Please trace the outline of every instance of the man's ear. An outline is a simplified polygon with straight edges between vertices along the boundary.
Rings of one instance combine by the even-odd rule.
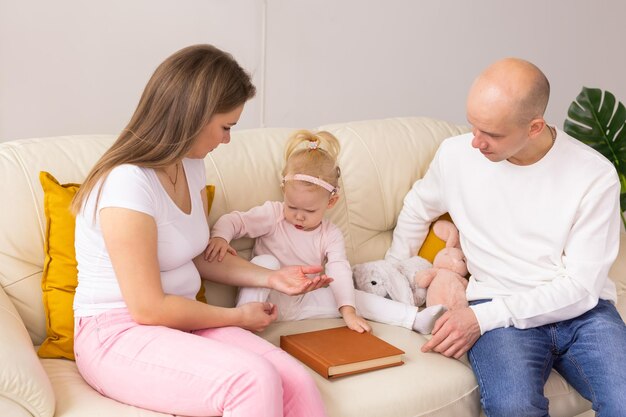
[[[335,194],[329,200],[327,208],[329,209],[333,207],[335,205],[339,198],[339,195]]]
[[[537,119],[533,119],[530,123],[529,134],[530,137],[537,137],[543,130],[546,125],[545,119],[541,118],[535,118]]]

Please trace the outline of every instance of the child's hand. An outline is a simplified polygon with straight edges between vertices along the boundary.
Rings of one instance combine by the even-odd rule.
[[[356,331],[360,333],[366,332],[370,332],[371,328],[366,320],[356,314],[356,310],[351,306],[343,306],[339,309],[347,326],[352,330]]]
[[[237,254],[236,250],[230,246],[228,242],[224,239],[219,237],[210,238],[209,243],[205,251],[204,255],[204,259],[210,262],[216,259],[221,262],[227,252],[233,255]]]

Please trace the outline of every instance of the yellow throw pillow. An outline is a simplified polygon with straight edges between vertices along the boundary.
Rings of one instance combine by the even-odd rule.
[[[215,194],[215,185],[207,185],[205,188],[208,203],[207,206],[208,213],[210,213]],[[199,291],[196,296],[196,299],[206,304],[207,302],[204,284],[204,281],[201,280],[201,285]]]
[[[424,242],[418,252],[418,255],[432,263],[436,255],[441,249],[445,248],[445,242],[434,234],[431,223],[428,234]],[[440,216],[437,220],[442,219],[453,221],[448,213],[443,214],[445,215]]]
[[[74,295],[77,284],[77,267],[74,244],[75,218],[69,209],[72,199],[80,187],[80,184],[60,184],[51,174],[41,171],[40,180],[44,193],[44,212],[46,219],[46,227],[44,243],[45,257],[42,280],[43,301],[45,313],[47,336],[37,352],[40,358],[65,358],[74,360],[73,345],[73,333],[74,327],[73,304]],[[207,185],[206,190],[210,211],[215,191],[214,185]],[[196,297],[199,301],[206,302],[205,289],[202,282],[200,289]]]
[[[75,224],[74,217],[69,209],[70,203],[79,188],[79,184],[59,184],[53,176],[45,172],[40,172],[40,180],[44,193],[44,212],[46,219],[46,227],[44,243],[45,260],[43,270],[42,282],[43,302],[46,318],[47,336],[38,352],[40,357],[74,359],[73,348],[73,303],[74,293],[77,283],[77,274],[74,245],[74,236]]]

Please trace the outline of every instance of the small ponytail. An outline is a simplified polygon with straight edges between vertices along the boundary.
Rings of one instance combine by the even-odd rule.
[[[327,131],[320,131],[315,133],[307,130],[298,130],[291,134],[289,139],[285,147],[285,167],[283,171],[283,176],[301,174],[308,175],[322,180],[337,187],[340,174],[340,170],[337,164],[337,160],[340,150],[340,144],[336,137]]]

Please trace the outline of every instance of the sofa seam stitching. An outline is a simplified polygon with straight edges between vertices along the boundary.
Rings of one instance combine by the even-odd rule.
[[[376,173],[376,177],[380,195],[382,195],[382,187],[380,170],[378,169],[378,165],[374,163],[375,159],[373,158],[371,150],[365,143],[365,142],[359,133],[351,126],[347,126],[346,129],[354,134],[366,152],[373,166]],[[385,225],[388,223],[387,214],[388,205],[384,198],[382,199],[383,209],[383,220]],[[346,209],[348,220],[348,225],[352,224],[350,223],[350,211],[346,203]],[[351,246],[352,246],[354,252],[356,252],[356,248],[353,242],[352,233],[350,233]],[[379,235],[382,233],[379,231],[375,234]],[[345,189],[344,191],[344,197],[345,195]]]

